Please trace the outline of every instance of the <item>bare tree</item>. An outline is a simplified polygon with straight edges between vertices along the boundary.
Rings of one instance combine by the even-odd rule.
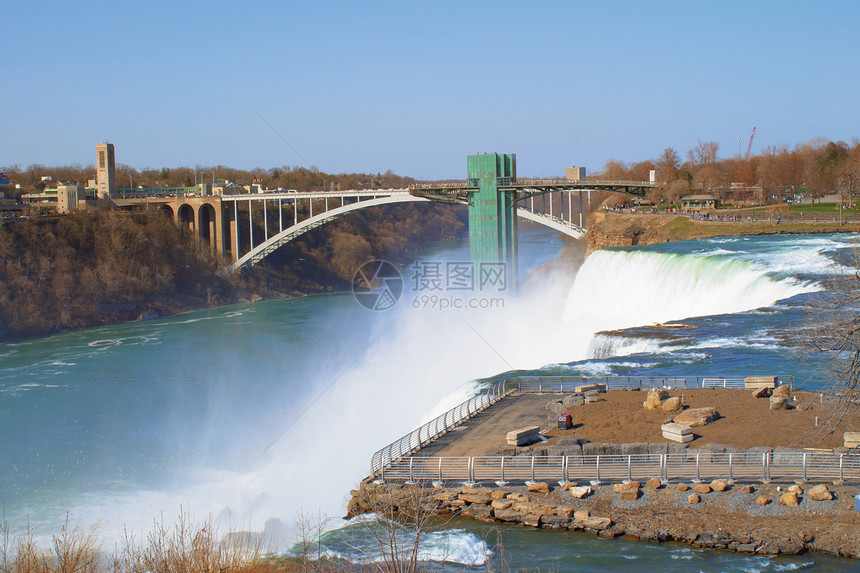
[[[378,555],[368,555],[373,561],[374,569],[383,573],[415,573],[421,570],[420,564],[422,544],[430,533],[436,529],[443,528],[445,524],[436,518],[440,504],[433,497],[433,490],[416,485],[401,486],[385,484],[368,484],[362,491],[362,505],[375,515],[375,519],[363,522],[362,539],[358,539],[351,545],[360,552],[378,552]],[[367,537],[371,542],[367,543]]]
[[[809,325],[802,336],[802,344],[812,350],[826,376],[825,390],[829,397],[831,406],[823,423],[831,432],[844,425],[848,430],[856,430],[860,425],[860,251],[855,251],[840,271],[829,279],[826,290],[821,293],[810,314]]]

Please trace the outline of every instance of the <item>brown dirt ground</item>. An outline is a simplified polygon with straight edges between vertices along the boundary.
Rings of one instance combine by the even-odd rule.
[[[641,406],[647,395],[645,391],[611,391],[602,395],[606,401],[587,404],[569,409],[574,427],[568,430],[558,430],[556,420],[549,421],[545,406],[549,401],[562,399],[561,394],[531,394],[508,397],[423,449],[420,455],[463,456],[497,455],[508,431],[531,425],[538,425],[548,430],[549,441],[531,446],[535,448],[554,444],[558,436],[580,436],[591,442],[614,443],[646,442],[657,443],[668,442],[661,435],[660,425],[676,413],[667,413],[660,410],[646,410]],[[793,394],[800,400],[800,409],[788,411],[770,411],[767,398],[754,399],[746,389],[674,389],[668,394],[682,396],[686,408],[714,406],[722,417],[704,427],[693,428],[695,439],[686,445],[692,449],[718,444],[743,449],[759,446],[832,449],[843,445],[842,433],[847,429],[841,426],[830,432],[823,426],[815,427],[816,415],[823,424],[827,411],[827,403],[820,403],[818,394],[801,392]]]
[[[669,392],[669,396],[682,396],[686,408],[714,406],[722,417],[706,426],[693,428],[695,439],[687,445],[692,449],[710,444],[720,444],[743,449],[759,446],[775,447],[782,446],[832,449],[843,445],[842,428],[831,434],[822,426],[815,427],[816,415],[823,424],[827,404],[819,402],[819,394],[800,392],[793,393],[801,402],[798,410],[770,410],[768,398],[754,399],[748,390],[715,388],[675,390]],[[564,435],[581,436],[592,442],[623,443],[632,442],[664,442],[659,425],[679,412],[667,413],[660,410],[645,410],[642,405],[648,393],[644,392],[613,391],[603,394],[605,401],[588,404],[570,409],[574,426],[571,430],[550,429],[549,436],[556,437]]]

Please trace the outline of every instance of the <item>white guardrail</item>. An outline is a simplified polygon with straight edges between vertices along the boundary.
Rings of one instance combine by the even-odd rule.
[[[704,388],[711,387],[744,388],[744,377],[721,378],[717,377],[587,377],[565,376],[522,376],[512,379],[506,379],[482,390],[476,395],[376,452],[372,455],[371,470],[373,475],[378,475],[387,466],[413,453],[509,394],[518,391],[524,393],[558,393],[573,392],[579,386],[595,384],[603,384],[608,388],[658,388],[667,387]],[[779,383],[786,384],[794,388],[794,376],[777,376]]]
[[[385,447],[373,454],[371,463],[372,473],[376,474],[391,462],[398,460],[415,452],[428,443],[436,439],[461,423],[495,403],[511,391],[506,386],[508,380],[497,383],[491,387],[482,390],[476,395]]]
[[[494,482],[558,481],[645,480],[658,476],[665,481],[676,479],[703,479],[724,478],[744,481],[831,480],[860,481],[860,454],[844,454],[825,452],[772,452],[690,453],[664,454],[554,456],[432,457],[409,457],[395,461],[380,472],[379,477],[385,480],[413,482],[461,482],[465,483]]]

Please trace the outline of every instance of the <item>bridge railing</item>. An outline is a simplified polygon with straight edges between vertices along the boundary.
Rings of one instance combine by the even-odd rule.
[[[656,184],[649,181],[623,180],[610,180],[588,179],[579,181],[564,179],[517,179],[512,185],[520,187],[533,185],[537,187],[564,185],[577,185],[612,186],[645,187],[654,187]]]
[[[645,480],[655,477],[665,481],[686,479],[701,480],[722,478],[743,481],[842,480],[860,482],[860,454],[823,452],[769,452],[699,453],[689,451],[684,453],[613,455],[550,456],[413,457],[401,458],[382,468],[378,473],[379,478],[390,481],[419,482],[475,482],[575,481],[579,480],[602,481]]]
[[[572,392],[579,386],[598,384],[605,385],[607,389],[613,388],[644,389],[669,387],[696,388],[712,388],[716,387],[731,388],[745,388],[745,377],[689,377],[685,376],[673,377],[628,377],[612,376],[598,377],[538,376],[521,376],[508,381],[509,388],[523,392],[538,392],[557,393]],[[776,383],[789,385],[792,390],[796,387],[794,376],[788,375],[778,375]]]
[[[422,447],[496,402],[510,392],[507,388],[506,381],[501,381],[488,388],[484,388],[479,393],[423,425],[373,454],[371,462],[372,473],[376,474],[386,466],[417,451]]]

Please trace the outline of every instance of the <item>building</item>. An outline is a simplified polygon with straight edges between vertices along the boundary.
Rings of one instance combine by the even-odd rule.
[[[711,209],[716,208],[718,201],[716,197],[712,195],[692,195],[681,198],[681,210],[688,211]]]
[[[565,177],[567,180],[577,182],[586,180],[586,167],[568,167],[565,171]]]
[[[99,199],[108,199],[115,196],[117,191],[116,182],[116,170],[114,144],[106,143],[97,145],[97,158],[96,197]]]
[[[0,201],[12,195],[13,186],[8,177],[6,172],[0,172]]]
[[[84,186],[76,184],[62,184],[57,187],[56,201],[57,199],[57,212],[60,214],[67,214],[74,210],[86,205],[86,194]]]

